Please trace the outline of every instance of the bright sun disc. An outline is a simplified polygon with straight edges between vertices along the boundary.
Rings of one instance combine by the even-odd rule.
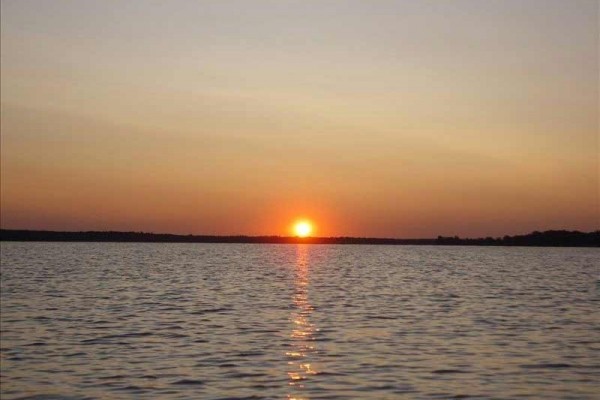
[[[300,221],[294,224],[294,232],[297,236],[302,237],[308,237],[311,233],[313,229],[312,225],[310,222],[306,221]]]

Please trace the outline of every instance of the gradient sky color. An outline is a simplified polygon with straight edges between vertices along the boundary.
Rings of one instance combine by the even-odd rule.
[[[599,229],[599,2],[594,0],[410,1],[125,1],[87,0],[59,1],[1,0],[1,223],[3,228],[70,230],[124,230],[204,234],[288,234],[291,221],[303,217],[316,222],[316,236],[434,237],[438,235],[493,236],[549,229]]]

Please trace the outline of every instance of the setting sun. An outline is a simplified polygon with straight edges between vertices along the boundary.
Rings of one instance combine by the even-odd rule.
[[[296,222],[293,227],[294,234],[299,237],[307,237],[311,234],[313,230],[313,226],[311,222],[306,220],[302,220]]]

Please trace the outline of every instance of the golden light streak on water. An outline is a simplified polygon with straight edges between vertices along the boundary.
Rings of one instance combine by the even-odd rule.
[[[294,278],[295,292],[293,298],[294,307],[290,316],[290,320],[293,324],[293,328],[290,334],[292,350],[285,353],[290,360],[288,363],[288,385],[295,390],[303,390],[309,382],[307,380],[309,376],[317,374],[314,364],[310,362],[311,355],[317,351],[313,343],[314,335],[317,330],[311,321],[310,316],[314,309],[309,300],[309,294],[310,272],[308,248],[306,245],[297,245],[297,251]],[[291,399],[298,398],[295,394],[290,393],[287,397]]]

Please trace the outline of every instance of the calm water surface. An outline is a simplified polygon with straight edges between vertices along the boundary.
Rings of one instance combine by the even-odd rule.
[[[477,247],[173,244],[47,243],[1,243],[1,399],[29,397],[38,399],[127,398],[207,399],[242,398],[373,399],[400,398],[598,398],[600,394],[600,250],[594,249],[493,248]]]

